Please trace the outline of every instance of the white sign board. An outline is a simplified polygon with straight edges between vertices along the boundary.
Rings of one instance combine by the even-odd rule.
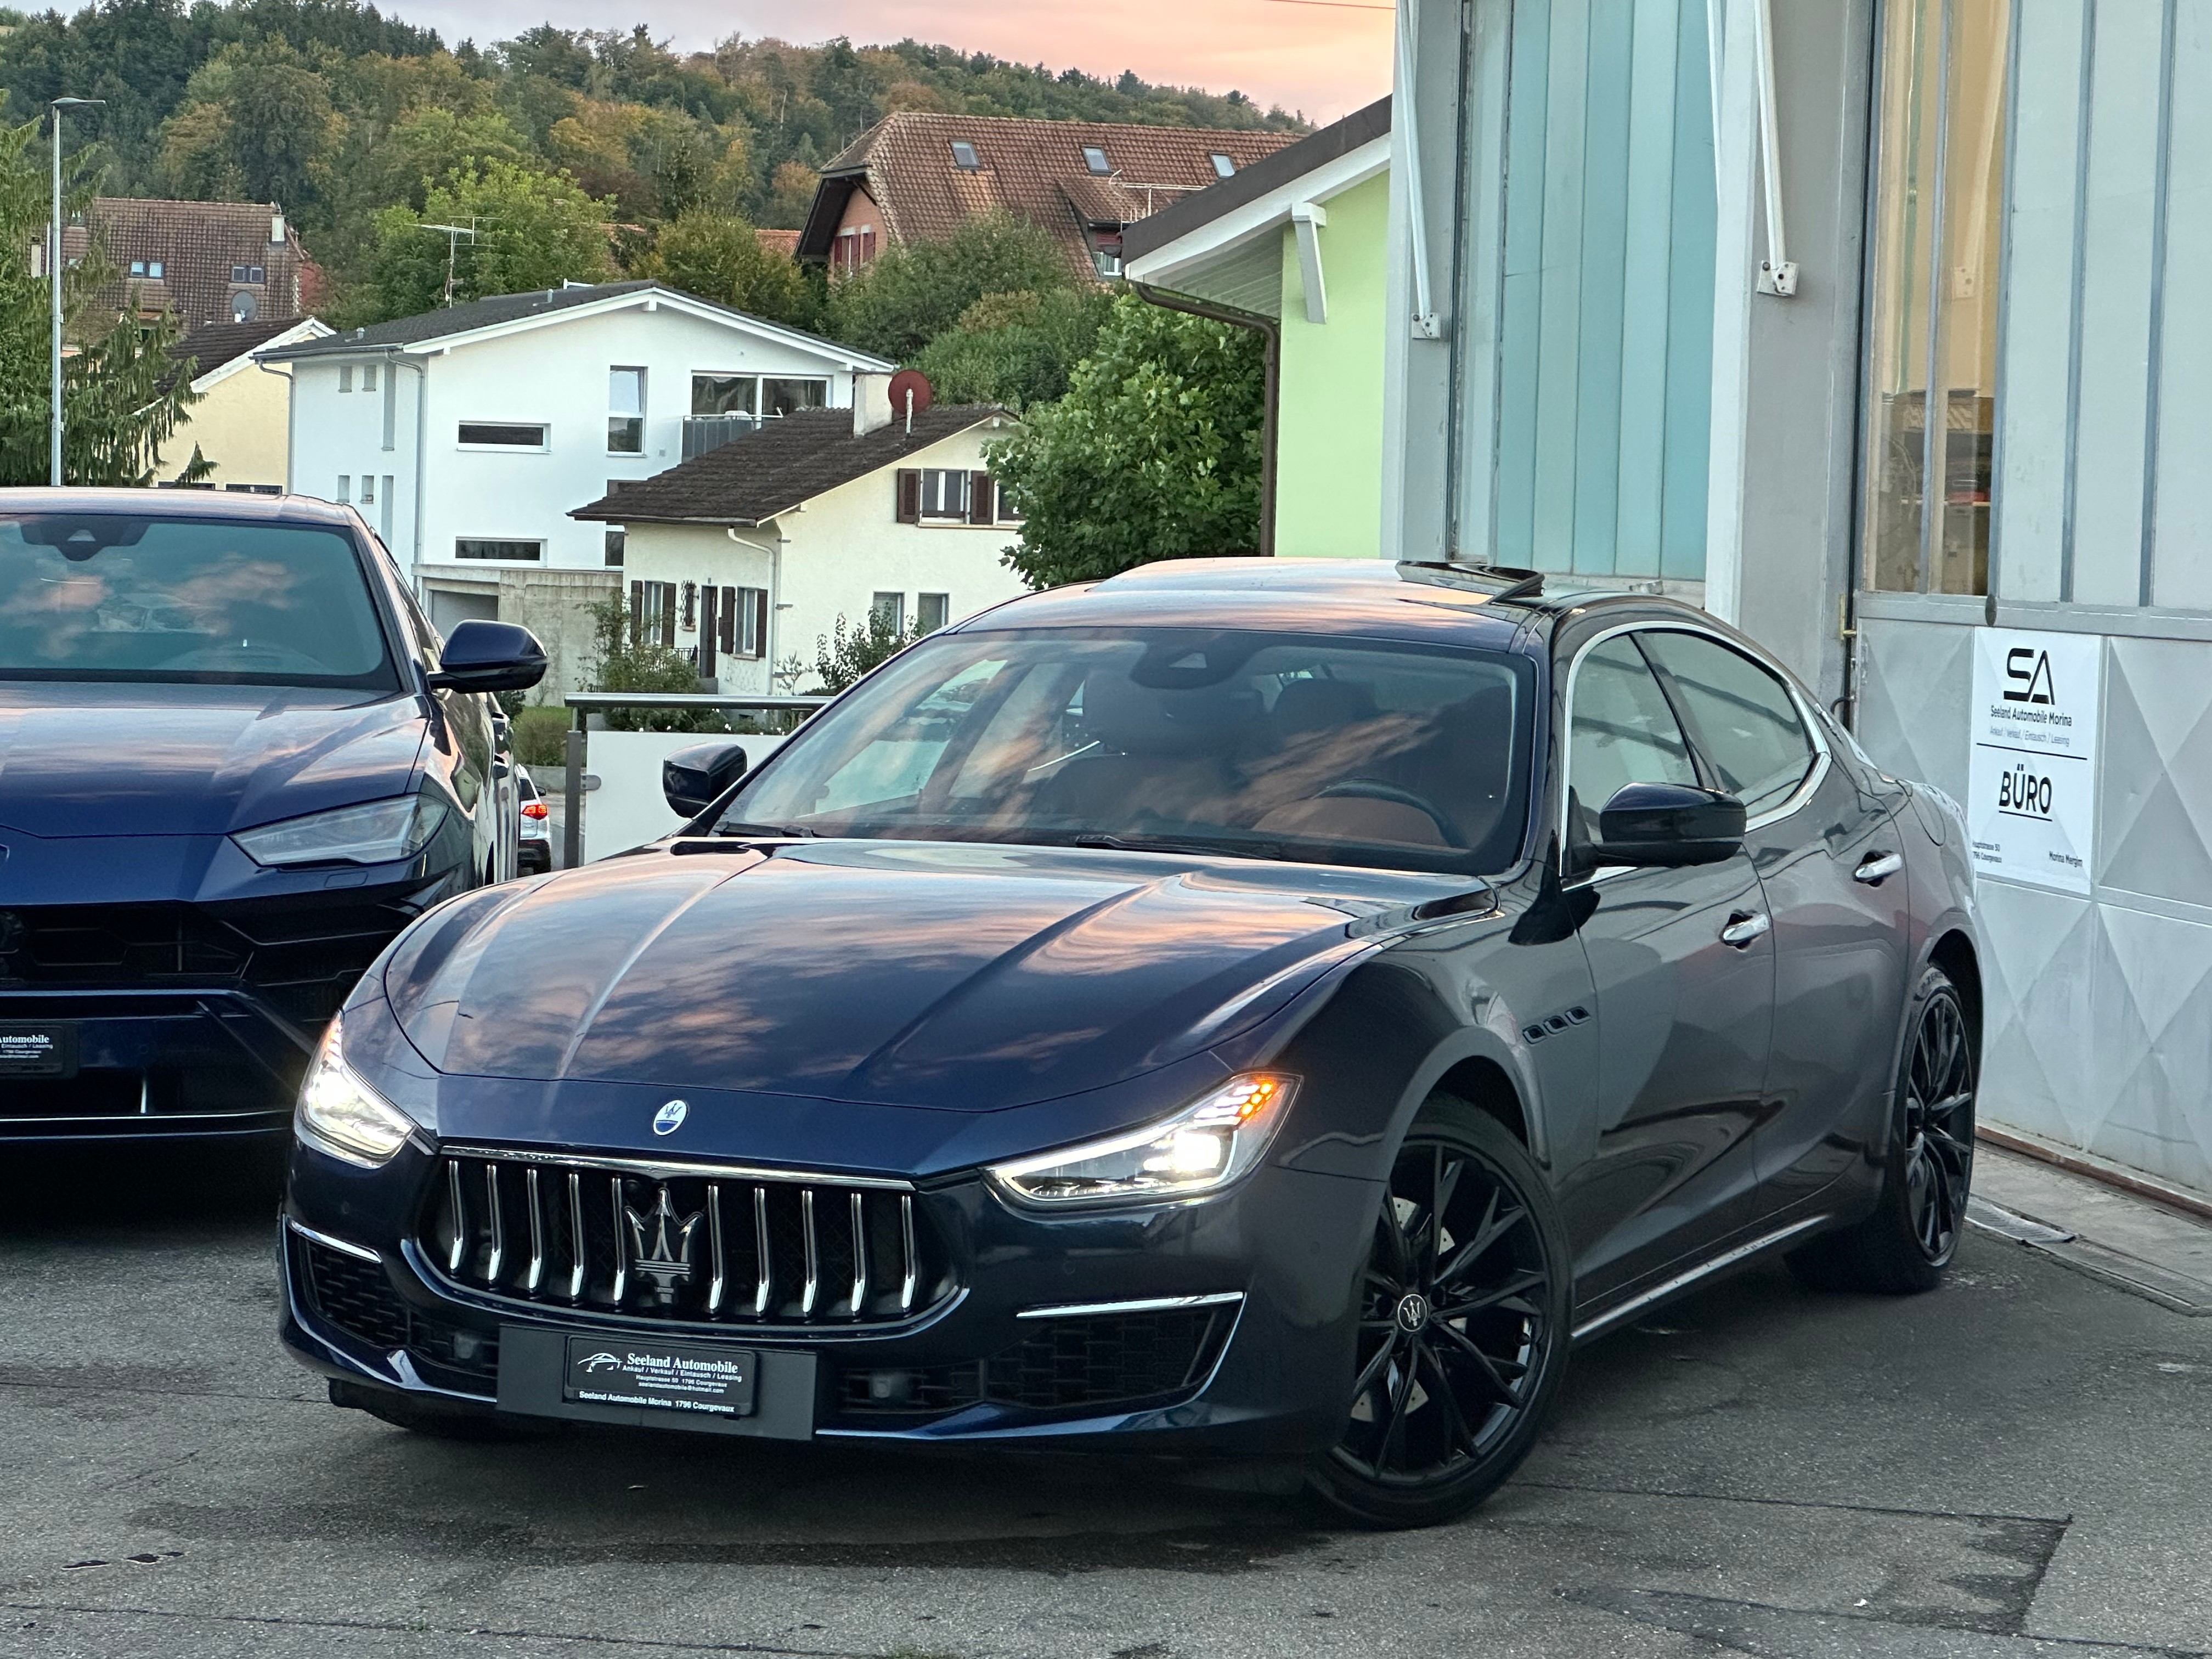
[[[2102,640],[2092,635],[2029,633],[1978,629],[1972,714],[1973,723],[1967,817],[1973,865],[1978,873],[2086,895],[2093,880],[2096,748],[2100,710]]]

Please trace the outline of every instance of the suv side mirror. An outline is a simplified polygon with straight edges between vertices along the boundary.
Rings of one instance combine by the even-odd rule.
[[[688,820],[698,816],[750,769],[746,750],[739,744],[728,742],[712,742],[688,747],[665,758],[662,769],[663,793],[670,808]]]
[[[1597,862],[1641,866],[1674,867],[1718,863],[1733,855],[1741,846],[1747,816],[1742,801],[1724,793],[1676,784],[1641,782],[1626,785],[1607,801],[1599,815],[1597,836],[1590,850]]]
[[[458,623],[445,645],[439,670],[427,677],[429,687],[472,692],[489,692],[526,690],[538,684],[547,669],[547,657],[537,637],[520,625],[473,618]]]

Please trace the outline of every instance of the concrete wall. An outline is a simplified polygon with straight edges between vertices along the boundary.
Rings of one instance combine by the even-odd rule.
[[[900,524],[896,520],[895,469],[886,467],[817,498],[772,526],[728,532],[709,526],[635,524],[629,527],[623,579],[763,587],[771,591],[773,653],[778,663],[796,656],[802,665],[798,684],[773,689],[805,690],[813,687],[817,643],[842,615],[849,627],[864,623],[877,590],[902,592],[909,623],[923,591],[949,594],[949,619],[956,621],[1029,590],[1002,559],[1019,534],[1014,525]],[[992,429],[980,427],[902,458],[902,467],[981,470]],[[726,693],[769,692],[769,661],[717,658],[717,688]],[[677,645],[696,647],[698,635],[678,628]]]
[[[1382,362],[1389,195],[1389,178],[1383,174],[1327,198],[1327,223],[1318,230],[1328,317],[1321,325],[1309,321],[1294,228],[1283,228],[1280,371],[1277,437],[1275,552],[1283,556],[1375,556],[1380,550],[1383,382]]]

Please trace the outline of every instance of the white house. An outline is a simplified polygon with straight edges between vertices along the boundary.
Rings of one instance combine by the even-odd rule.
[[[811,684],[817,644],[843,617],[850,628],[878,611],[908,626],[941,627],[1027,590],[1002,557],[1018,532],[985,465],[985,444],[1013,421],[994,405],[939,406],[894,417],[881,374],[863,374],[854,410],[797,412],[574,511],[579,521],[624,527],[628,550],[625,574],[635,630],[696,654],[700,675],[724,694],[790,690]],[[796,658],[804,665],[798,685],[771,684],[771,668]]]
[[[463,618],[504,617],[537,628],[556,659],[548,690],[574,684],[587,629],[581,606],[615,588],[625,556],[621,532],[570,517],[570,509],[665,470],[745,419],[852,404],[854,374],[891,367],[863,353],[647,282],[627,282],[504,295],[258,353],[260,362],[291,376],[289,489],[355,505],[414,576],[435,625],[444,631]]]

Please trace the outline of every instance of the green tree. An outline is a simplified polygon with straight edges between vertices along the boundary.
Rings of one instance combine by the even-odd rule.
[[[998,215],[968,222],[950,237],[887,250],[856,275],[832,288],[830,309],[833,331],[848,343],[886,357],[905,362],[957,325],[965,312],[987,295],[1043,292],[1073,287],[1077,280],[1058,242],[1039,228]]]
[[[245,199],[283,203],[294,210],[320,200],[344,127],[318,63],[278,39],[227,46],[198,70],[186,86],[183,107],[163,128],[162,170],[174,189],[202,199]]]
[[[1019,542],[1006,561],[1035,588],[1102,578],[1153,560],[1252,553],[1258,540],[1264,389],[1262,345],[1254,331],[1168,311],[1126,295],[1116,299],[1091,356],[1077,368],[1066,398],[1030,411],[1021,429],[990,448],[990,465],[1025,519]]]
[[[752,226],[741,218],[695,210],[664,227],[639,270],[680,289],[757,316],[799,326],[811,326],[816,307],[813,291],[793,259],[764,246]]]
[[[1091,353],[1113,302],[1103,290],[1067,287],[1036,294],[988,294],[967,308],[952,331],[939,336],[914,359],[914,365],[928,377],[938,397],[949,403],[995,403],[1017,411],[1065,395],[1074,368]]]
[[[924,636],[919,623],[902,629],[882,611],[871,611],[862,623],[854,627],[842,612],[835,620],[832,635],[817,636],[814,668],[820,682],[809,695],[834,695],[840,693],[909,644]]]
[[[591,689],[597,691],[694,695],[700,690],[696,666],[674,647],[633,637],[632,614],[619,592],[586,608],[592,621],[593,647],[584,669]],[[606,714],[608,728],[619,731],[690,732],[726,732],[727,724],[715,710],[616,709]]]
[[[97,246],[63,277],[65,336],[75,347],[64,363],[64,480],[70,483],[141,485],[150,483],[161,451],[197,398],[167,353],[179,337],[175,324],[165,317],[149,325],[99,307],[98,294],[114,282],[115,271]],[[50,383],[49,290],[21,256],[0,260],[0,486],[45,483],[49,477]],[[37,132],[34,122],[0,130],[0,246],[21,251],[44,239],[48,213],[47,180],[27,154]],[[66,204],[80,211],[94,193],[94,179],[81,173],[67,193]]]
[[[416,314],[443,304],[449,247],[447,234],[428,228],[437,224],[473,227],[474,235],[453,250],[454,301],[560,286],[564,281],[603,282],[614,274],[609,240],[610,203],[588,197],[567,174],[549,174],[507,162],[492,162],[480,171],[473,167],[427,192],[422,212],[398,204],[378,214],[367,283],[343,320],[350,324]]]

